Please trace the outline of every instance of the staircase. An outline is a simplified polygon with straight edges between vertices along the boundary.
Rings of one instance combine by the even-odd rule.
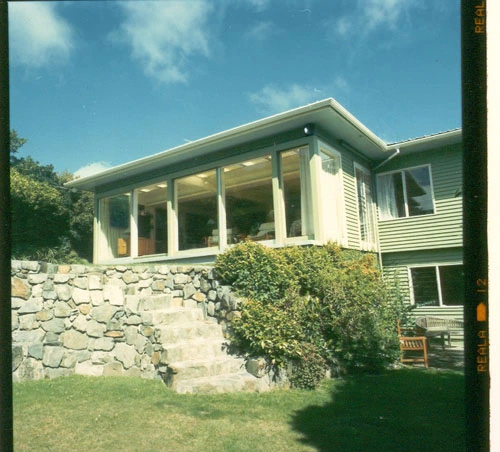
[[[160,375],[166,384],[179,393],[217,393],[243,391],[263,392],[270,389],[268,379],[254,377],[245,370],[245,360],[228,355],[226,348],[227,341],[224,337],[221,326],[204,318],[203,311],[197,307],[176,306],[169,295],[155,295],[147,296],[127,295],[125,304],[136,307],[141,316],[143,324],[152,326],[155,330],[154,338],[160,349],[158,368]]]

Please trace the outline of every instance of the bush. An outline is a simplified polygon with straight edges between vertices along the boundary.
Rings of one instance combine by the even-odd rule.
[[[286,292],[295,285],[295,279],[291,270],[284,257],[271,248],[265,247],[254,242],[247,241],[236,245],[216,258],[215,271],[218,279],[224,284],[230,285],[243,296],[264,302],[278,300],[284,297]]]
[[[233,285],[240,295],[248,299],[242,309],[242,317],[233,322],[232,335],[233,344],[241,351],[253,357],[264,356],[270,366],[278,370],[286,366],[292,369],[290,380],[294,386],[308,388],[315,387],[324,376],[327,367],[334,373],[368,371],[378,371],[396,359],[399,354],[395,326],[398,315],[401,311],[399,299],[393,295],[383,281],[374,255],[343,249],[333,243],[323,247],[288,247],[280,249],[272,249],[250,242],[234,246],[216,259],[216,273],[223,283]]]

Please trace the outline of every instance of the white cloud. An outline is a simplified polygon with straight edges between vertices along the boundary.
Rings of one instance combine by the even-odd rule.
[[[268,8],[268,7],[270,4],[270,0],[247,0],[249,4],[253,7],[259,12],[263,11]]]
[[[107,162],[106,162],[100,161],[102,162],[98,162],[92,163],[78,169],[74,174],[75,178],[80,178],[90,176],[97,173],[105,170],[111,168],[111,165]]]
[[[9,2],[9,29],[10,55],[13,63],[33,68],[39,68],[45,65],[66,61],[69,57],[74,45],[73,30],[69,23],[60,16],[57,11],[58,7],[57,3],[21,2]]]
[[[259,22],[246,32],[245,35],[249,39],[257,41],[263,41],[267,39],[271,35],[275,32],[275,27],[273,23],[268,21]]]
[[[379,26],[386,26],[392,29],[396,28],[397,23],[401,20],[401,17],[405,11],[406,8],[412,6],[413,1],[405,0],[363,0],[363,13],[368,29],[373,29]]]
[[[351,38],[357,34],[365,35],[377,29],[382,27],[394,30],[400,29],[409,9],[419,5],[418,0],[358,0],[357,4],[352,8],[352,13],[327,22],[327,27],[332,27],[336,34],[345,38]]]
[[[343,17],[339,19],[335,25],[335,29],[336,33],[343,37],[347,36],[351,33],[352,29],[352,22],[349,18],[345,17]]]
[[[265,114],[273,114],[289,110],[310,103],[319,99],[320,91],[310,87],[294,84],[286,88],[280,88],[269,84],[259,91],[249,95],[250,101],[257,106],[260,111]]]
[[[144,70],[147,75],[166,83],[186,83],[188,79],[188,71],[190,59],[197,55],[208,57],[210,53],[210,40],[208,20],[212,7],[207,1],[202,0],[194,2],[123,2],[117,3],[122,7],[125,14],[125,19],[118,32],[111,35],[113,39],[124,42],[132,48],[132,56],[144,65]]]
[[[348,91],[349,89],[349,85],[345,78],[339,75],[334,80],[334,88],[336,88],[338,90],[344,91]]]

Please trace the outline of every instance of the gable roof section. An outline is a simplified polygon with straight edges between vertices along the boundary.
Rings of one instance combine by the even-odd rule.
[[[447,132],[404,142],[388,145],[365,126],[334,99],[330,98],[271,116],[202,138],[162,152],[114,167],[104,171],[68,182],[66,186],[93,191],[99,186],[121,180],[125,177],[133,177],[145,174],[161,166],[175,164],[220,150],[241,145],[248,142],[265,138],[312,124],[319,130],[324,130],[330,135],[347,144],[371,160],[380,161],[387,157],[387,152],[401,146],[410,151],[423,149],[428,147],[437,140],[440,144],[444,137],[448,140],[452,139]],[[457,138],[455,134],[461,131],[454,131],[453,139]]]

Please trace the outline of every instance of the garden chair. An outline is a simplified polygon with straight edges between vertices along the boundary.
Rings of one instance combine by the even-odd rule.
[[[401,363],[412,362],[412,363],[419,362],[423,362],[428,369],[427,339],[425,336],[414,336],[408,335],[408,331],[414,331],[411,329],[401,327],[399,319],[397,325],[400,350],[400,357]],[[419,355],[421,351],[423,356],[416,356],[416,352]]]

